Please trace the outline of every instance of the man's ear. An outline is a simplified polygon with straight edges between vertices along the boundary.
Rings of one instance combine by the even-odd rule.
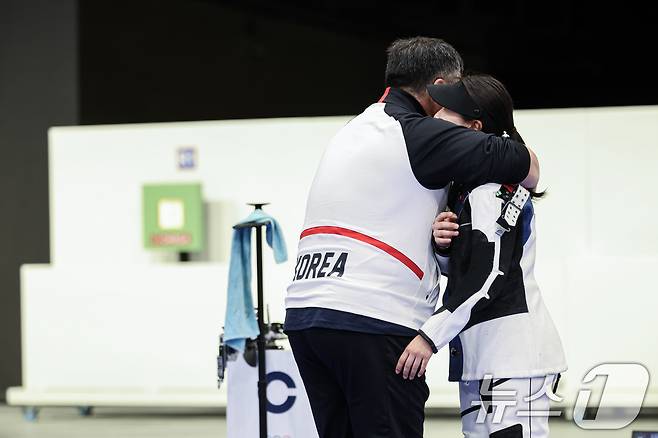
[[[471,128],[477,131],[481,131],[483,126],[481,121],[479,120],[474,120],[472,125]]]
[[[438,78],[437,77],[433,83],[434,85],[445,84],[446,82],[443,78],[439,77]]]

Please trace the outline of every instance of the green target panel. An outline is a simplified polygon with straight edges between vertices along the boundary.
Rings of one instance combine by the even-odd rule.
[[[204,240],[203,205],[201,184],[149,184],[143,186],[143,229],[144,247],[148,249],[160,249],[178,252],[198,252],[204,250]]]

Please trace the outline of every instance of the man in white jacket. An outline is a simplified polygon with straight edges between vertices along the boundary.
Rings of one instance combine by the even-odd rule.
[[[380,101],[371,105],[339,131],[329,144],[320,163],[308,197],[304,229],[300,237],[296,267],[287,295],[285,329],[307,391],[320,438],[343,437],[371,438],[386,437],[414,438],[423,436],[424,408],[429,392],[424,376],[407,380],[394,372],[398,359],[409,343],[426,343],[417,330],[434,312],[438,298],[440,273],[431,241],[431,226],[436,215],[446,207],[447,185],[452,181],[471,184],[506,182],[535,186],[539,175],[538,163],[533,153],[521,143],[471,130],[432,117],[440,108],[427,93],[427,85],[458,81],[463,69],[462,59],[452,46],[439,39],[417,37],[394,42],[389,48],[386,72],[386,89]]]

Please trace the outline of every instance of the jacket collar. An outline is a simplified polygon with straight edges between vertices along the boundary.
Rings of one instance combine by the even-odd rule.
[[[400,106],[408,110],[408,111],[418,113],[424,116],[427,115],[424,109],[417,99],[409,93],[399,88],[387,87],[380,101],[381,102],[388,103]]]

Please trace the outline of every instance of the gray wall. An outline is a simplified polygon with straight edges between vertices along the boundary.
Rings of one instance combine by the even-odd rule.
[[[24,263],[49,262],[48,168],[47,163],[47,128],[54,125],[78,124],[77,47],[77,0],[0,0],[0,291],[0,400],[4,400],[6,387],[21,385],[19,271],[19,266]]]

